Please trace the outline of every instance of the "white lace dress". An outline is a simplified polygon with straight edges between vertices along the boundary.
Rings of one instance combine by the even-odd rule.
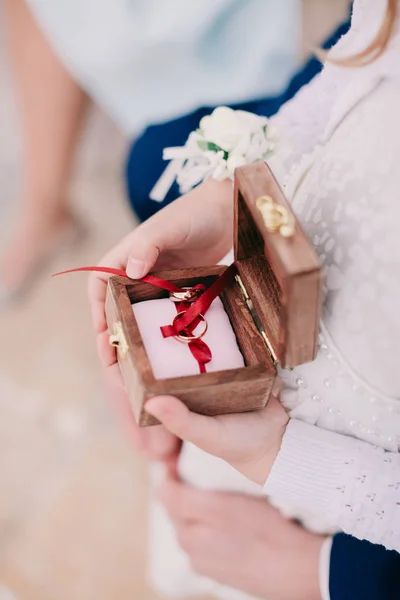
[[[342,530],[356,536],[400,550],[400,301],[400,171],[397,165],[400,155],[400,36],[398,28],[389,48],[374,64],[359,69],[347,69],[328,64],[321,75],[280,111],[274,121],[291,141],[294,151],[287,163],[290,174],[283,183],[297,215],[325,266],[326,286],[318,355],[315,361],[290,371],[280,370],[285,384],[282,400],[291,417],[280,452],[263,490],[251,484],[221,461],[203,453],[191,445],[186,445],[181,460],[181,474],[194,485],[208,488],[241,490],[256,494],[265,493],[288,514],[301,518],[307,527],[323,532]],[[159,507],[155,507],[153,550],[152,580],[165,592],[177,595],[210,592],[228,600],[248,598],[241,593],[190,574],[185,556],[177,548],[172,532]],[[351,31],[339,43],[332,53],[337,56],[352,54],[367,45],[379,28],[386,6],[386,0],[356,0]]]

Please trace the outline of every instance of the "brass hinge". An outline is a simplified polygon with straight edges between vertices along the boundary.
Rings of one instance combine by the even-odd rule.
[[[242,292],[246,304],[254,322],[260,334],[261,335],[275,365],[279,364],[279,361],[271,343],[264,329],[260,319],[255,309],[252,301],[244,285],[242,280],[239,275],[236,275],[235,278]]]

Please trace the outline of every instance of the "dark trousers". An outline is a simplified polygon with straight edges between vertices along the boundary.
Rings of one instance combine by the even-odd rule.
[[[343,533],[334,537],[331,555],[330,570],[330,594],[331,600],[400,600],[400,554],[394,551],[388,551],[382,546],[372,544],[366,541],[361,541]]]

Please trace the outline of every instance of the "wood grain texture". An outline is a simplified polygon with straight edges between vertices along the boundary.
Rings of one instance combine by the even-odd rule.
[[[292,367],[313,360],[316,351],[321,298],[322,274],[319,259],[296,219],[286,199],[268,166],[264,162],[239,168],[235,172],[235,223],[234,244],[235,256],[241,277],[252,300],[281,365],[285,367]],[[264,195],[269,195],[289,212],[295,223],[294,234],[288,238],[284,237],[277,232],[271,233],[267,228],[260,212],[256,206],[257,199]]]
[[[154,378],[152,370],[131,305],[133,302],[165,297],[168,293],[152,286],[120,277],[113,277],[109,279],[106,307],[107,322],[111,333],[116,320],[121,322],[129,348],[129,354],[126,358],[118,357],[126,387],[128,392],[136,420],[142,426],[155,425],[156,421],[146,413],[144,406],[151,397],[162,394],[178,396],[192,411],[207,415],[241,412],[259,409],[265,406],[268,400],[276,378],[276,371],[271,358],[245,304],[239,286],[234,282],[220,296],[235,331],[239,347],[244,356],[246,367],[242,368],[196,375],[158,380]],[[202,283],[209,286],[226,267],[210,267],[158,273],[159,277],[165,278],[179,286],[186,286]]]
[[[294,236],[287,238],[268,231],[256,206],[256,200],[265,193],[291,212],[290,208],[271,172],[265,163],[239,168],[235,174],[235,237],[234,244],[237,269],[249,294],[282,366],[294,366],[312,360],[315,354],[320,310],[321,271],[318,259],[309,242],[296,221]],[[121,277],[112,277],[109,281],[106,309],[108,323],[111,333],[116,320],[121,323],[129,349],[128,357],[119,356],[119,361],[136,419],[143,426],[155,424],[154,419],[146,414],[145,405],[149,398],[162,394],[177,396],[193,411],[207,415],[241,412],[259,409],[266,405],[276,380],[276,369],[262,337],[255,326],[238,284],[233,281],[220,296],[235,333],[238,344],[245,361],[245,368],[158,380],[154,376],[131,305],[136,302],[167,297],[168,292],[148,284]],[[161,272],[155,274],[181,287],[188,287],[203,282],[208,288],[224,270],[223,265]]]
[[[121,323],[126,340],[129,347],[129,353],[127,357],[122,357],[118,349],[116,350],[118,360],[121,370],[124,383],[129,395],[135,419],[138,421],[140,417],[142,409],[142,400],[145,393],[145,385],[143,380],[151,369],[146,352],[138,337],[140,336],[137,325],[136,320],[129,317],[132,312],[130,300],[127,293],[127,289],[124,283],[124,278],[114,277],[109,280],[107,292],[106,305],[106,315],[109,332],[113,334],[115,322]],[[136,368],[139,363],[141,368]]]
[[[241,289],[234,280],[227,289],[220,296],[227,314],[229,318],[236,337],[239,348],[244,358],[246,365],[262,365],[269,369],[271,368],[271,357],[266,348],[265,343],[256,326],[246,304]]]

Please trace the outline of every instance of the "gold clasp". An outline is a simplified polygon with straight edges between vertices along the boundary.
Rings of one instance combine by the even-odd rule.
[[[113,333],[110,335],[109,340],[110,345],[118,349],[118,353],[120,358],[126,358],[129,352],[129,347],[126,340],[123,330],[122,323],[118,321],[114,323],[113,329]]]
[[[260,212],[267,230],[273,233],[278,232],[284,237],[291,237],[294,232],[294,221],[288,210],[283,206],[274,201],[272,197],[265,195],[260,197],[256,201],[256,206]]]

